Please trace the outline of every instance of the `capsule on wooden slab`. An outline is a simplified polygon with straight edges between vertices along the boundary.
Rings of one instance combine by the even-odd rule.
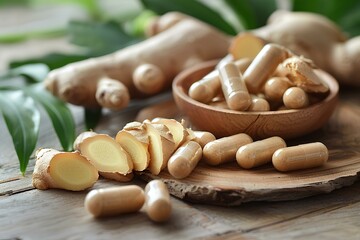
[[[172,208],[170,199],[170,195],[166,185],[160,180],[152,180],[146,185],[145,190],[145,200],[146,212],[148,216],[152,221],[159,222],[163,222],[169,219],[171,215]]]
[[[279,45],[275,44],[266,44],[262,49],[255,58],[250,65],[243,74],[243,78],[248,89],[249,93],[258,93],[272,74],[274,73],[279,64],[292,54],[285,48]]]
[[[251,98],[251,104],[247,111],[253,111],[251,112],[260,111],[269,111],[270,109],[270,105],[268,101],[262,98],[252,95]]]
[[[283,102],[286,107],[290,109],[298,109],[306,107],[309,105],[309,98],[306,92],[302,89],[298,87],[292,87],[288,89],[287,89],[284,94],[283,97]]]
[[[205,145],[210,142],[216,140],[216,138],[212,133],[205,131],[193,131],[195,138],[192,140],[200,144],[201,148],[204,148]]]
[[[286,90],[292,86],[292,85],[289,79],[285,77],[274,77],[272,78],[271,78],[265,83],[264,92],[267,99],[271,101],[278,101],[276,102],[282,101],[283,96]]]
[[[253,142],[252,138],[246,134],[242,133],[234,135],[228,137],[224,137],[208,143],[203,149],[203,159],[207,164],[212,165],[217,165],[235,160],[236,158],[236,153],[238,149],[242,146],[247,144]]]
[[[272,162],[275,168],[279,171],[283,172],[316,167],[323,165],[328,159],[328,149],[324,144],[319,142],[314,142],[316,143],[311,143],[290,147],[280,149],[275,152],[272,158]]]
[[[185,178],[190,175],[202,157],[202,149],[200,145],[196,142],[194,141],[188,141],[188,142],[179,147],[175,152],[170,158],[167,165],[168,170],[171,175],[175,178],[180,179]]]
[[[251,98],[243,81],[242,76],[240,72],[234,63],[227,63],[219,69],[222,90],[226,101],[229,108],[233,110],[237,110],[242,111],[247,109],[251,104]]]
[[[130,186],[113,187],[101,189],[93,190],[88,193],[85,199],[85,207],[93,216],[98,217],[118,215],[128,213],[136,212],[140,210],[143,205],[145,201],[145,197],[144,192],[139,186],[133,185],[128,185]]]
[[[275,151],[281,148],[286,147],[286,142],[281,138],[276,136],[272,137],[262,140],[253,142],[245,145],[239,148],[236,154],[236,159],[238,164],[243,168],[248,169],[263,165],[272,161],[272,157]]]

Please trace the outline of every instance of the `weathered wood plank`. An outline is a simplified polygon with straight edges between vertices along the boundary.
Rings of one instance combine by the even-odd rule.
[[[139,213],[130,214],[113,218],[95,219],[89,214],[85,210],[83,203],[85,196],[84,192],[79,193],[57,190],[41,191],[37,190],[33,190],[5,197],[0,197],[0,239],[16,238],[23,239],[47,239],[50,235],[52,239],[107,239],[115,236],[126,239],[146,238],[147,239],[183,239],[190,236],[195,238],[224,233],[230,231],[230,227],[212,220],[207,215],[176,199],[172,199],[173,205],[173,213],[170,221],[164,224],[155,224],[148,219],[143,208]],[[97,182],[95,188],[105,187],[122,184],[105,181]],[[143,187],[144,182],[133,182]]]

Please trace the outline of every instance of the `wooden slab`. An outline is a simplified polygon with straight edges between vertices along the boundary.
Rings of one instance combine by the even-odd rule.
[[[275,170],[270,164],[253,170],[246,170],[242,169],[235,163],[228,164],[218,167],[214,167],[204,164],[200,164],[190,176],[182,180],[177,180],[172,178],[167,171],[163,171],[160,175],[156,176],[146,172],[140,174],[141,178],[148,181],[152,179],[160,178],[167,184],[172,195],[188,201],[195,202],[229,206],[234,206],[239,205],[244,202],[257,201],[277,201],[298,199],[321,193],[327,193],[339,188],[353,184],[359,178],[360,172],[360,132],[358,131],[360,124],[360,100],[357,96],[357,92],[348,92],[342,99],[330,120],[322,129],[312,134],[288,143],[289,146],[308,142],[319,141],[323,142],[329,149],[329,160],[323,167],[287,173],[281,173]]]

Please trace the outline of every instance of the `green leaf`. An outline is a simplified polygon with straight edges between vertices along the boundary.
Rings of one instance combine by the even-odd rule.
[[[50,38],[62,36],[66,33],[64,28],[51,28],[53,29],[36,30],[22,31],[24,32],[15,33],[0,35],[0,43],[14,43],[31,39],[40,38]]]
[[[74,44],[84,47],[88,50],[90,54],[97,55],[102,55],[110,53],[138,42],[141,40],[125,33],[124,31],[117,23],[113,22],[102,23],[98,22],[87,22],[73,21],[69,23],[68,33],[69,31],[70,41]]]
[[[133,20],[130,25],[130,31],[134,36],[145,37],[145,32],[146,28],[151,21],[158,16],[152,11],[148,10],[144,10],[135,18]]]
[[[29,82],[34,83],[43,81],[49,71],[49,67],[45,64],[39,63],[35,64],[28,64],[17,67],[9,70],[8,73],[3,76],[0,76],[0,79],[5,79],[13,77],[22,76],[26,78]]]
[[[342,29],[344,31],[349,33],[349,35],[354,36],[358,35],[359,31],[358,27],[360,23],[359,10],[360,12],[360,2],[357,0],[345,0],[341,1],[337,0],[293,0],[293,11],[303,11],[317,13],[325,16],[339,25]]]
[[[71,112],[65,103],[55,97],[51,94],[44,88],[43,84],[39,83],[40,84],[34,84],[24,89],[26,93],[30,96],[44,108],[50,118],[55,131],[62,146],[65,151],[71,151],[73,148],[73,143],[75,139],[75,125],[73,117]]]
[[[199,2],[194,0],[173,0],[169,1],[159,0],[141,0],[141,2],[145,8],[149,9],[155,12],[160,15],[170,11],[176,11],[181,12],[199,19],[212,25],[223,31],[228,34],[233,35],[237,33],[235,29],[226,21],[223,19],[219,13]]]
[[[266,24],[268,17],[277,9],[277,5],[276,0],[240,0],[242,1],[236,0],[225,0],[225,2],[233,11],[241,23],[244,25],[245,29],[252,29],[260,27]]]
[[[19,67],[23,65],[37,63],[41,63],[46,64],[49,68],[50,70],[62,67],[70,63],[80,61],[93,56],[91,55],[86,54],[80,55],[72,55],[56,53],[51,53],[53,54],[49,54],[42,57],[29,59],[20,61],[14,61],[10,63],[10,68],[14,68]]]
[[[8,91],[2,90],[0,96],[0,108],[2,113],[8,129],[11,135],[12,139],[20,164],[20,170],[24,176],[30,157],[36,146],[37,141],[39,132],[40,120],[40,114],[37,108],[33,99],[27,96],[20,90],[12,91]]]
[[[267,1],[261,0],[247,0],[251,6],[255,13],[257,25],[256,27],[260,27],[265,25],[266,24],[269,17],[273,12],[277,10],[277,5],[276,0],[265,0]]]
[[[250,1],[226,0],[225,1],[225,2],[232,10],[235,14],[239,21],[241,22],[245,29],[252,29],[258,27],[258,23],[257,23],[255,11],[252,8],[249,2]]]
[[[85,124],[86,130],[92,130],[96,127],[100,120],[102,116],[102,110],[101,108],[97,109],[93,109],[85,108],[85,113],[84,111],[85,119]]]

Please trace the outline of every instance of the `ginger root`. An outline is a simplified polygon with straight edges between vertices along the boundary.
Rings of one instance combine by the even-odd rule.
[[[325,17],[318,14],[301,12],[275,11],[269,18],[266,26],[244,33],[240,33],[233,41],[230,48],[230,52],[234,57],[240,56],[244,53],[260,51],[267,42],[276,43],[288,48],[296,54],[312,60],[319,68],[324,70],[332,75],[342,84],[356,86],[360,86],[360,76],[357,72],[360,67],[360,36],[349,39],[346,36],[337,25]]]
[[[155,94],[171,86],[173,78],[181,71],[200,62],[220,58],[226,55],[230,41],[229,37],[212,27],[198,20],[179,13],[168,13],[156,20],[152,25],[154,36],[140,43],[128,47],[109,55],[73,63],[50,72],[45,81],[46,88],[56,96],[65,101],[76,105],[80,105],[90,108],[103,107],[118,110],[125,107],[129,98],[143,97]],[[114,82],[122,83],[120,85]]]
[[[144,121],[144,126],[149,136],[150,142],[149,150],[151,158],[148,168],[152,174],[157,175],[166,167],[169,159],[175,150],[176,149],[174,139],[171,133],[167,127],[163,124],[156,123],[152,123],[148,121]]]
[[[151,123],[156,123],[165,125],[168,128],[172,135],[175,143],[175,148],[177,148],[186,141],[189,134],[189,133],[187,130],[184,126],[185,125],[184,121],[180,122],[174,119],[158,118],[156,118],[152,120]]]
[[[36,153],[36,162],[32,178],[32,183],[35,188],[43,190],[51,188],[55,188],[76,191],[80,191],[92,187],[99,177],[98,172],[94,166],[84,157],[77,152],[62,152],[52,149],[39,149]]]
[[[126,125],[123,129],[118,132],[115,139],[130,156],[133,163],[133,169],[136,171],[141,171],[145,170],[148,166],[150,161],[149,144],[149,138],[147,133],[143,126],[140,122],[131,122]]]
[[[98,134],[94,132],[82,132],[77,138],[74,143],[74,148],[80,152],[84,156],[93,164],[98,171],[102,172],[119,173],[125,175],[132,172],[133,167],[133,163],[130,158],[128,154],[113,138],[108,135],[104,134]]]

